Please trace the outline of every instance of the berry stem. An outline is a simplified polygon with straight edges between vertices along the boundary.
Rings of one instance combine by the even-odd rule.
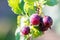
[[[42,8],[41,3],[37,2],[36,3],[37,8],[37,12],[40,16],[42,13]]]

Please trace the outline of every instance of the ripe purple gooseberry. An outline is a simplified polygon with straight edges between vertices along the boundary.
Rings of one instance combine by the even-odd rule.
[[[51,27],[51,26],[53,22],[52,18],[49,16],[44,16],[43,19],[43,23],[45,27]]]
[[[40,20],[41,22],[42,17],[37,14],[32,14],[30,17],[30,24],[35,25],[37,25],[41,23]]]
[[[30,32],[30,28],[28,27],[23,27],[21,31],[23,35],[28,35]]]

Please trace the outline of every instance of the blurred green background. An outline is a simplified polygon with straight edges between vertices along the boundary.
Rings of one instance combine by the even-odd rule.
[[[15,40],[15,35],[14,35],[17,25],[17,15],[16,15],[12,12],[10,7],[8,5],[7,0],[0,0],[0,40]],[[52,30],[54,30],[54,32],[58,35],[60,35],[60,3],[52,7],[50,6],[45,6],[43,10],[44,14],[47,15],[51,16],[53,18],[53,22],[54,22],[52,26]],[[60,38],[60,37],[59,36],[59,38]]]
[[[16,17],[18,16],[13,13],[8,5],[7,0],[0,0],[0,40],[15,40],[15,35],[14,35],[17,25],[17,24],[16,21],[17,23],[17,18]]]

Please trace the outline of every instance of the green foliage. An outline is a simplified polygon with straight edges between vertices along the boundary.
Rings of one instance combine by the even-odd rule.
[[[21,9],[17,8],[12,8],[12,11],[16,14],[23,14]]]
[[[19,7],[22,11],[24,14],[24,0],[21,0],[20,4],[19,2]]]
[[[24,2],[33,3],[37,1],[40,1],[38,0],[24,0]]]
[[[24,40],[28,40],[29,36],[30,35],[25,35],[24,38]]]
[[[34,2],[38,0],[8,0],[8,3],[12,10],[15,14],[20,14],[24,15],[25,13],[28,15],[33,14],[31,13],[35,13],[36,10],[34,9],[35,7],[34,6]],[[28,13],[29,14],[27,14],[27,13]]]
[[[18,32],[17,32],[15,36],[16,38],[16,40],[27,40],[29,37],[29,35],[24,35],[24,36],[20,34],[22,33]]]
[[[21,17],[23,16],[18,15],[17,18],[17,26],[20,26]]]
[[[19,3],[19,0],[8,0],[8,2],[9,6],[13,8],[17,8]]]
[[[24,8],[25,13],[30,16],[32,14],[36,12],[36,10],[34,6],[34,3],[30,4],[29,3],[25,3]]]
[[[47,4],[49,6],[53,6],[57,4],[59,2],[56,0],[45,0],[48,1],[44,4]]]
[[[39,2],[44,5],[43,3],[46,1],[45,5],[46,4],[49,6],[53,6],[57,4],[57,0],[12,0],[8,0],[8,3],[14,13],[17,14],[22,15],[26,14],[30,16],[31,14],[36,13],[36,7],[34,7],[34,3],[35,3],[39,1]],[[42,3],[40,2],[42,1]]]
[[[20,9],[23,10],[24,4],[24,0],[21,0],[21,2],[19,4]]]
[[[43,33],[42,31],[38,31],[40,30],[33,27],[31,29],[31,33],[33,37],[34,38],[35,38],[42,35]]]
[[[8,0],[8,3],[12,10],[15,14],[22,14],[23,16],[23,10],[24,4],[24,0]]]
[[[15,37],[16,37],[16,40],[20,40],[20,33],[19,31]]]

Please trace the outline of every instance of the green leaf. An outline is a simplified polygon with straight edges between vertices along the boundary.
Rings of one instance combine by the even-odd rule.
[[[24,38],[24,40],[27,40],[29,37],[29,35],[25,35]]]
[[[43,33],[44,32],[40,31],[37,29],[33,27],[31,29],[31,33],[34,38],[35,38],[42,35]]]
[[[24,2],[33,3],[39,0],[24,0]]]
[[[24,0],[21,0],[20,4],[19,2],[19,7],[22,11],[24,15],[25,12],[24,11]]]
[[[22,10],[19,8],[12,8],[12,11],[16,14],[22,14]]]
[[[15,14],[19,14],[22,15],[20,14],[25,15],[23,14],[24,12],[24,8],[23,10],[24,6],[24,1],[22,0],[8,0],[8,3],[12,10]]]
[[[45,0],[48,1],[44,4],[47,4],[49,6],[53,6],[57,4],[59,2],[56,0]]]
[[[19,31],[15,37],[16,37],[16,40],[20,40],[20,33]]]
[[[20,27],[21,26],[20,21],[21,23],[21,17],[23,16],[19,15],[17,17],[17,26]]]
[[[36,12],[36,8],[34,6],[34,2],[33,4],[25,3],[24,8],[25,14],[26,12],[28,16],[29,14],[29,16]]]
[[[20,0],[22,1],[19,3],[19,7],[22,11],[24,7],[24,0]]]
[[[8,5],[13,8],[17,8],[20,1],[18,0],[8,0]]]

